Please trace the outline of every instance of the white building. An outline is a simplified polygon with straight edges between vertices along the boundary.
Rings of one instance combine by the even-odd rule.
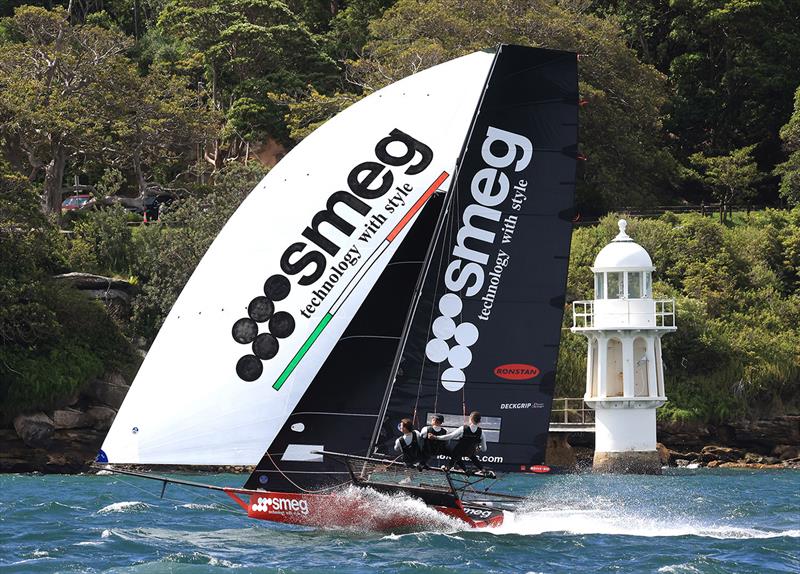
[[[656,409],[666,402],[660,338],[666,333],[675,331],[674,300],[653,300],[652,295],[652,274],[655,269],[649,254],[626,234],[626,220],[619,220],[619,234],[597,254],[593,267],[595,291],[594,300],[573,302],[573,332],[583,334],[588,340],[586,387],[584,398],[588,406],[595,409],[596,439],[593,469],[599,472],[660,473],[661,466],[656,448]]]

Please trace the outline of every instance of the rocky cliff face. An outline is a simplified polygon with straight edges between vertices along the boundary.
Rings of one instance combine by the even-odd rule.
[[[20,415],[14,419],[12,428],[0,429],[0,472],[27,472],[68,473],[86,471],[94,459],[106,434],[129,388],[128,382],[119,374],[111,374],[92,382],[64,408],[46,412],[37,412]]]

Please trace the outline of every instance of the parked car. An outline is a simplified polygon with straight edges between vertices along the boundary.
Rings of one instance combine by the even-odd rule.
[[[61,206],[62,212],[77,210],[81,209],[85,206],[92,200],[92,196],[88,194],[77,194],[79,195],[74,195],[67,198],[63,201]]]

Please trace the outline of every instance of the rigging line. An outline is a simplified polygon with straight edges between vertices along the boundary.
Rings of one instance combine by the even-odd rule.
[[[438,289],[438,283],[445,254],[448,250],[446,248],[448,231],[452,232],[452,226],[445,229],[444,238],[441,245],[442,248],[433,281],[434,289],[431,307],[427,323],[426,335],[431,333],[433,318],[435,312]],[[421,390],[421,386],[427,357],[425,350],[423,350],[422,361],[419,374],[416,397],[413,411],[416,417]],[[452,191],[448,200],[443,207],[449,209],[452,203],[457,200],[458,192],[457,180],[453,180]],[[450,219],[457,210],[449,210],[445,224],[448,227],[451,223]],[[438,378],[441,378],[441,368],[437,365],[437,370]],[[435,384],[438,391],[438,380]]]
[[[349,480],[345,482],[329,487],[324,488],[317,490],[308,490],[301,487],[297,484],[281,469],[278,466],[273,459],[268,450],[266,455],[275,468],[289,483],[300,491],[305,493],[312,494],[318,494],[324,492],[330,491],[352,482]]]

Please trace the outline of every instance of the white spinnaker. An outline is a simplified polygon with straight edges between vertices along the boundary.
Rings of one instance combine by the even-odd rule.
[[[479,52],[442,64],[401,80],[365,98],[331,119],[300,143],[260,182],[230,219],[199,264],[169,314],[143,364],[103,444],[102,450],[109,463],[212,465],[256,465],[296,405],[413,223],[408,216],[412,206],[422,201],[429,188],[446,188],[482,93],[494,56]],[[357,164],[376,160],[376,145],[396,129],[431,148],[434,157],[421,174],[403,173],[420,159],[420,154],[403,166],[388,166],[395,180],[392,188],[380,197],[367,201],[371,210],[364,216],[340,203],[333,210],[357,228],[349,237],[323,222],[318,231],[342,248],[333,257],[300,235],[336,190],[348,191],[348,175]],[[288,276],[292,288],[287,298],[275,302],[275,311],[287,311],[296,320],[293,334],[280,340],[277,356],[260,362],[264,372],[250,383],[237,376],[236,365],[241,356],[253,353],[250,345],[237,343],[232,336],[233,323],[248,316],[248,303],[263,293],[265,279],[277,274]],[[300,241],[309,244],[303,253],[294,254],[292,261],[314,249],[326,255],[326,273],[312,285],[302,286],[297,283],[314,265],[293,276],[281,270],[280,260],[288,246]],[[354,245],[360,259],[338,275],[332,268],[341,263]],[[387,205],[405,184],[410,189],[390,214]],[[323,299],[314,296],[334,274],[338,279]],[[403,144],[391,143],[390,154],[403,156]],[[372,220],[373,235],[367,240],[358,239]],[[259,323],[259,334],[268,332],[268,323]],[[319,304],[311,314],[308,306],[316,300]],[[347,381],[341,381],[341,392],[348,392]]]

